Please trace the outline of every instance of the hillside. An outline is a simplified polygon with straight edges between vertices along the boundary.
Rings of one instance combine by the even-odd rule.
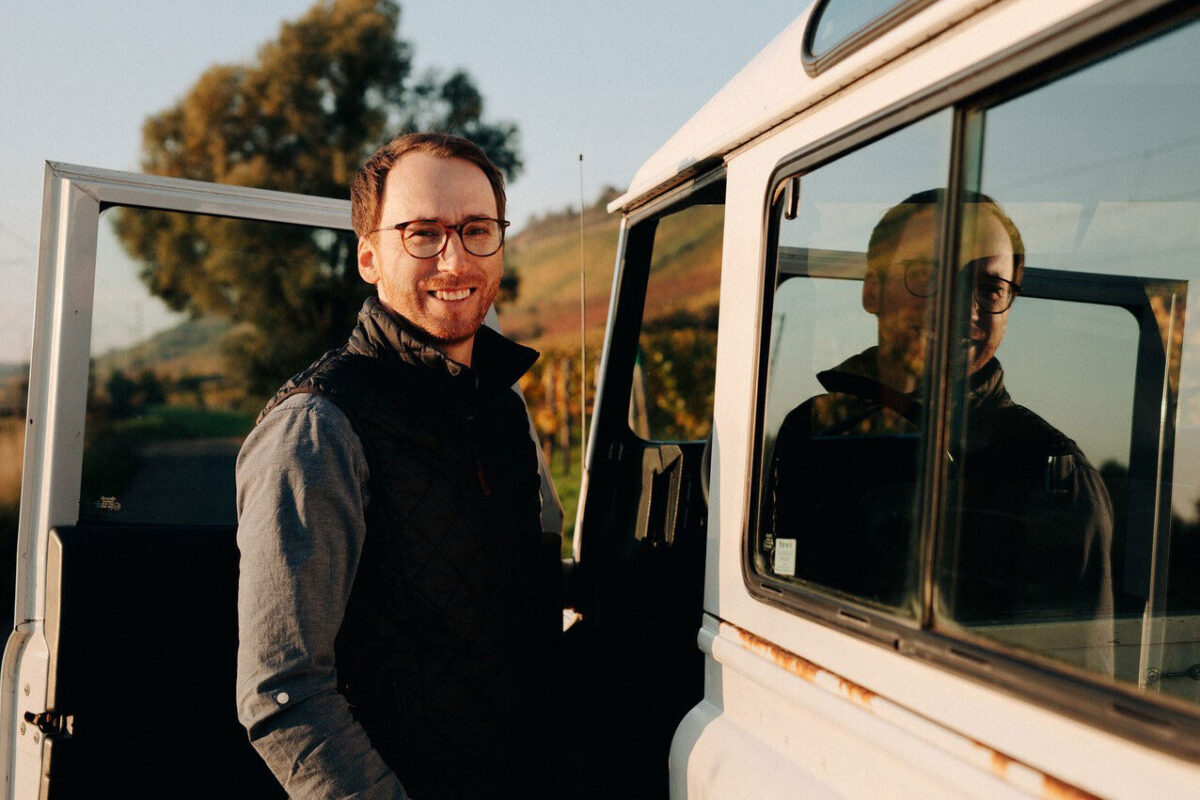
[[[579,345],[580,315],[580,225],[578,212],[567,210],[535,218],[506,244],[506,267],[519,273],[520,282],[517,298],[499,308],[506,334],[538,349],[576,350]],[[608,307],[620,220],[604,210],[609,196],[605,194],[584,212],[583,249],[589,344],[598,347],[603,333]]]
[[[93,372],[102,376],[118,369],[132,374],[149,368],[162,378],[177,378],[187,375],[205,375],[222,372],[223,360],[218,348],[214,346],[231,327],[229,322],[212,318],[197,318],[183,321],[177,325],[154,334],[144,341],[130,347],[106,352],[95,358]]]
[[[577,351],[579,344],[580,314],[580,224],[577,212],[569,210],[536,218],[507,244],[507,265],[519,272],[520,284],[516,300],[505,304],[500,311],[505,333],[539,350]],[[664,220],[657,231],[653,264],[654,275],[648,287],[646,323],[685,312],[694,317],[706,317],[717,304],[723,215],[719,209],[699,208]],[[606,192],[583,213],[583,264],[585,275],[588,346],[597,355],[606,323],[620,223],[620,217],[604,211],[613,194]]]

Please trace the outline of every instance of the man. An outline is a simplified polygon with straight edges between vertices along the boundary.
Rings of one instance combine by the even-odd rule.
[[[376,152],[358,172],[351,195],[359,274],[378,291],[364,305],[347,344],[328,352],[286,384],[264,410],[239,455],[237,471],[241,572],[239,591],[238,709],[251,741],[292,797],[435,798],[533,796],[538,735],[559,611],[554,601],[559,544],[541,540],[537,460],[523,403],[511,387],[538,355],[480,325],[496,296],[502,272],[505,200],[502,174],[473,143],[440,133],[400,136]]]
[[[958,434],[949,443],[948,504],[955,512],[938,576],[947,613],[958,622],[981,625],[1072,619],[1087,620],[1086,641],[1078,650],[1080,664],[1109,675],[1112,671],[1111,503],[1099,475],[1073,441],[1009,397],[997,355],[1024,272],[1024,246],[1017,228],[993,199],[972,193],[962,202],[957,279],[970,295],[970,313],[951,359],[962,376],[950,387]],[[812,398],[788,414],[779,430],[771,463],[764,522],[772,540],[796,539],[795,575],[892,607],[911,609],[918,579],[910,555],[917,551],[917,477],[924,446],[922,395],[933,322],[933,298],[939,288],[937,234],[943,191],[920,192],[888,210],[871,233],[862,292],[862,307],[877,318],[877,345],[816,376],[828,393]]]

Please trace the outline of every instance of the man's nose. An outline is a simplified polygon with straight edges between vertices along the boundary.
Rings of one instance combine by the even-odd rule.
[[[977,292],[973,289],[970,294],[970,316],[969,318],[972,330],[982,330],[984,326],[984,318],[988,315],[982,314]]]
[[[457,272],[464,268],[468,258],[468,254],[459,235],[454,231],[448,231],[446,244],[437,260],[437,269],[442,272]]]

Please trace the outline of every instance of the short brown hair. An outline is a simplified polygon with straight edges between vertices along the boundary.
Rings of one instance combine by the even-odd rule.
[[[916,193],[887,210],[872,232],[867,251],[867,260],[869,269],[880,271],[890,262],[904,228],[912,217],[919,212],[940,206],[945,202],[946,194],[945,189],[933,189]],[[1021,284],[1025,262],[1025,247],[1019,231],[1011,219],[994,199],[985,194],[964,189],[962,199],[963,204],[974,204],[980,210],[989,212],[998,220],[1008,235],[1013,251],[1014,283]]]
[[[498,216],[503,220],[506,208],[506,198],[503,174],[476,144],[462,137],[444,133],[411,133],[398,136],[377,150],[362,166],[357,173],[351,188],[352,222],[355,233],[362,239],[379,226],[386,179],[391,169],[402,156],[411,152],[420,152],[442,158],[460,158],[479,166],[491,185],[495,197]]]

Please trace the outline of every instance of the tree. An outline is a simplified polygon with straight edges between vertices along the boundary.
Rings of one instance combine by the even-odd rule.
[[[136,383],[120,370],[115,370],[104,384],[108,398],[108,413],[112,419],[123,419],[133,415],[135,408],[135,396],[137,389]]]
[[[152,370],[146,369],[140,372],[136,381],[136,392],[138,403],[143,407],[164,404],[166,400],[166,390],[159,378]]]
[[[252,64],[211,66],[176,105],[149,118],[143,128],[143,170],[152,174],[344,198],[358,166],[395,131],[440,130],[472,137],[512,179],[521,169],[515,124],[483,122],[483,99],[467,75],[459,71],[442,81],[435,72],[412,81],[410,46],[396,35],[401,11],[393,0],[324,0],[293,22],[284,23],[277,39],[263,46]],[[115,222],[123,246],[141,263],[141,280],[173,309],[226,318],[236,323],[223,342],[232,366],[249,393],[262,396],[322,351],[341,342],[369,288],[357,276],[353,235],[192,215],[124,209]]]

